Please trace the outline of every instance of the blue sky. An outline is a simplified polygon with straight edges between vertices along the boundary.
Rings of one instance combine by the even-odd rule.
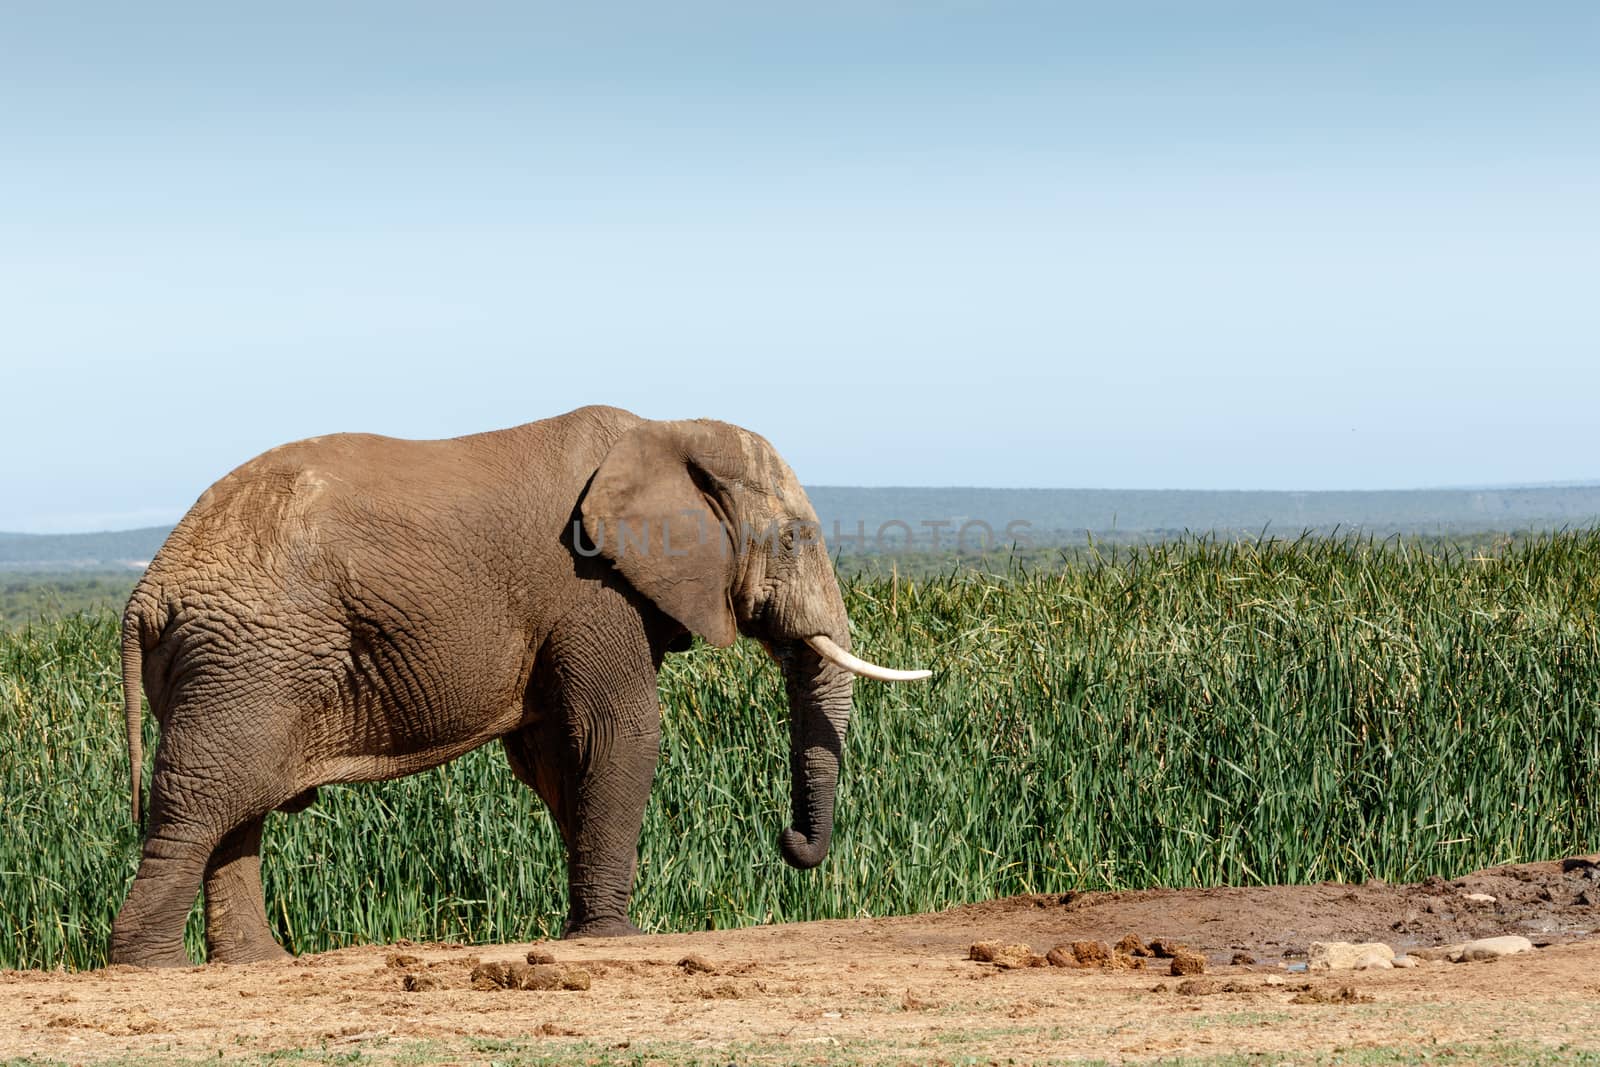
[[[810,484],[1326,489],[1556,481],[1600,477],[1600,7],[1590,4],[1276,3],[426,4],[15,4],[0,13],[0,530],[76,530],[168,522],[227,469],[277,442],[339,429],[440,437],[532,420],[594,401],[656,417],[717,416],[766,433]]]

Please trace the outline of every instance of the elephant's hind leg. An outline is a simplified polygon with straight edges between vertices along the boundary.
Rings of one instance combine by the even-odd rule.
[[[255,816],[229,832],[213,852],[206,867],[204,887],[208,960],[232,964],[292,958],[274,939],[266,916],[260,872],[260,847],[264,816]]]
[[[271,767],[252,752],[247,739],[177,716],[166,723],[151,785],[148,830],[137,875],[112,928],[110,962],[148,966],[189,966],[184,940],[186,922],[204,877],[226,914],[221,927],[225,954],[238,942],[260,947],[260,935],[266,933],[264,909],[260,902],[258,855],[261,817],[293,794],[272,780]]]
[[[139,868],[128,895],[113,924],[110,951],[111,963],[153,967],[182,967],[192,965],[184,946],[184,930],[208,860],[223,833],[208,821],[178,814],[188,805],[172,803],[172,774],[158,772],[151,788],[150,821]]]

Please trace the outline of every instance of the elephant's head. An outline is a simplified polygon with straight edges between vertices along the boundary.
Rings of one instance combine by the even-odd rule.
[[[765,439],[741,428],[710,420],[641,423],[616,441],[595,474],[581,505],[583,527],[594,549],[604,554],[632,586],[680,624],[718,647],[728,647],[740,633],[763,642],[783,668],[790,707],[793,825],[780,834],[781,853],[790,865],[809,869],[822,861],[830,845],[839,762],[851,710],[853,674],[893,681],[928,677],[927,671],[892,671],[851,656],[848,619],[817,517],[792,471]]]

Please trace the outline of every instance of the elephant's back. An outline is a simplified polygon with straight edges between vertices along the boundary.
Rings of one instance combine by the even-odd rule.
[[[246,461],[207,489],[175,528],[149,568],[129,606],[144,616],[148,645],[175,620],[198,619],[202,636],[210,627],[208,618],[221,619],[232,633],[314,613],[331,616],[391,608],[396,600],[434,625],[461,621],[436,617],[438,613],[483,621],[521,608],[519,590],[504,587],[540,581],[585,483],[615,439],[642,420],[627,411],[597,406],[502,430],[449,439],[413,440],[358,433],[331,434],[284,444]],[[349,620],[329,617],[330,627]]]
[[[558,512],[562,519],[613,442],[643,419],[622,409],[593,405],[544,420],[456,438],[413,440],[363,433],[341,433],[308,438],[273,448],[240,465],[206,490],[174,530],[162,555],[192,559],[214,556],[236,564],[266,558],[325,536],[345,539],[344,550],[359,548],[361,537],[380,538],[405,529],[444,540],[515,520],[517,514]]]
[[[172,639],[189,628],[202,638],[213,632],[260,634],[280,618],[308,611],[326,612],[353,568],[384,534],[373,516],[388,512],[393,523],[409,522],[397,486],[374,493],[395,471],[428,467],[444,442],[414,442],[363,434],[338,434],[299,441],[275,448],[244,463],[209,487],[178,523],[147,569],[128,607],[143,619],[147,647],[164,635]]]

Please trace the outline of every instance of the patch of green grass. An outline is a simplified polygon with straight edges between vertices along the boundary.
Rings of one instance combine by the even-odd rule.
[[[931,684],[858,684],[832,855],[817,871],[792,871],[779,859],[773,838],[789,817],[787,731],[780,675],[755,644],[670,656],[662,676],[664,738],[641,849],[634,919],[652,931],[930,910],[1011,893],[1108,888],[1415,878],[1590,850],[1600,844],[1600,532],[1534,538],[1485,556],[1358,541],[1164,544],[1076,562],[1055,572],[859,578],[845,585],[857,645],[880,662],[935,667]],[[515,781],[495,745],[439,769],[390,783],[323,789],[321,803],[299,816],[271,816],[263,852],[268,910],[280,939],[299,952],[403,938],[495,942],[554,936],[566,912],[563,855],[555,828],[535,796]],[[116,616],[106,611],[29,625],[0,639],[0,967],[91,967],[103,963],[109,926],[137,864],[138,834],[128,823]],[[156,726],[146,718],[146,753],[156,750]]]

